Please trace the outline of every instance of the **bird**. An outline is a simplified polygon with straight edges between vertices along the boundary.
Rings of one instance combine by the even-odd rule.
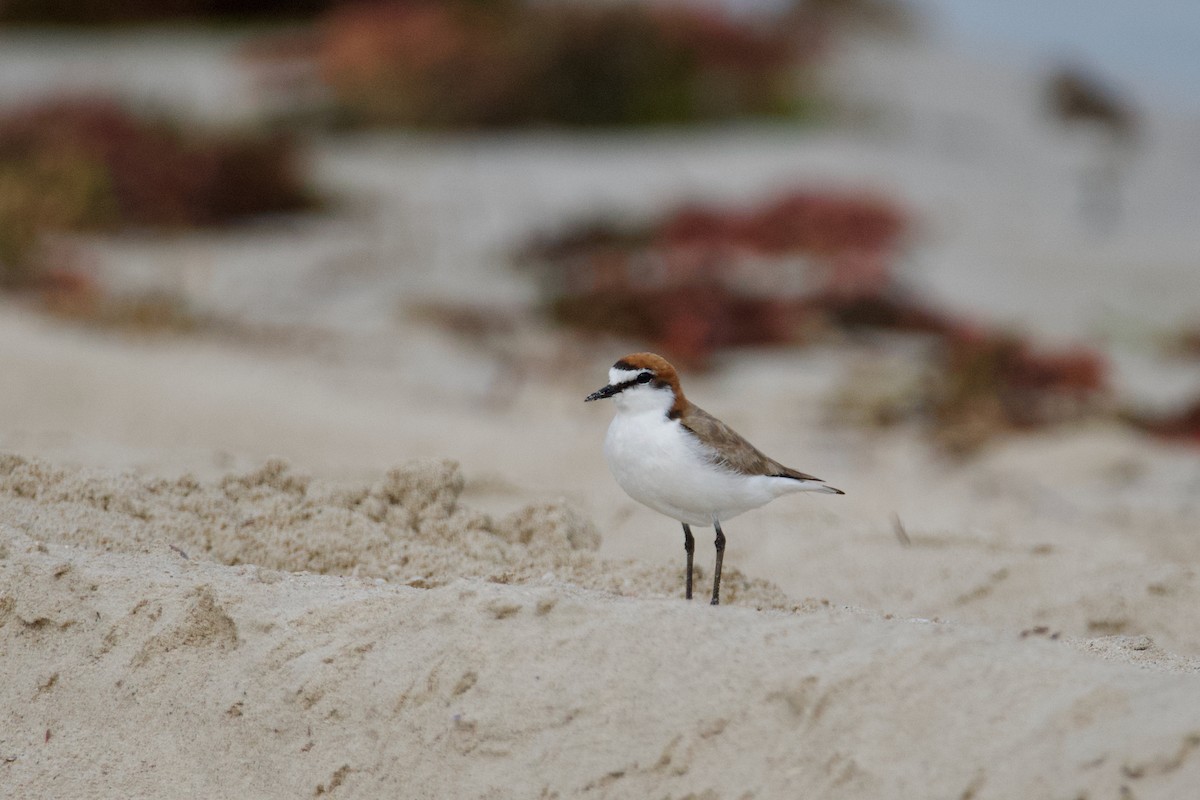
[[[694,539],[690,526],[714,527],[716,555],[711,603],[718,606],[722,564],[726,540],[720,524],[787,494],[807,491],[841,495],[845,493],[813,476],[788,467],[768,457],[723,422],[689,401],[683,392],[676,369],[661,355],[643,352],[623,356],[609,369],[608,384],[586,397],[585,403],[612,397],[617,410],[604,438],[604,455],[615,481],[632,499],[682,524],[686,557],[686,599],[692,599]]]

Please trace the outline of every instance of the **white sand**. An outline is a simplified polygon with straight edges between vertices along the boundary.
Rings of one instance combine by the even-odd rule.
[[[276,469],[211,485],[87,478],[9,459],[0,512],[0,623],[5,669],[0,757],[8,790],[18,797],[167,796],[556,796],[873,797],[1185,796],[1197,779],[1200,743],[1200,690],[1193,661],[1165,658],[1145,636],[1066,642],[966,625],[902,619],[818,604],[776,612],[683,603],[639,591],[629,598],[579,587],[570,558],[552,563],[573,580],[526,574],[551,551],[569,555],[576,522],[544,516],[526,546],[451,505],[456,482],[436,465],[396,474],[380,487],[358,491],[364,516],[387,518],[396,550],[436,548],[432,529],[446,534],[441,559],[416,556],[433,589],[399,586],[375,579],[284,572],[258,565],[222,566],[209,559],[328,566],[358,547],[369,572],[375,543],[365,534],[337,538],[356,521],[342,494],[331,505],[299,500],[323,491]],[[614,579],[595,561],[586,583]],[[466,579],[487,562],[502,575]],[[240,519],[233,509],[272,511]],[[341,508],[340,521],[315,509]]]

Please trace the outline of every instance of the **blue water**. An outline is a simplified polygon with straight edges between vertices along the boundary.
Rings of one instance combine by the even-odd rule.
[[[978,52],[983,58],[1026,57],[1034,63],[1066,63],[1084,66],[1139,100],[1191,114],[1200,113],[1200,0],[908,0],[957,46]]]

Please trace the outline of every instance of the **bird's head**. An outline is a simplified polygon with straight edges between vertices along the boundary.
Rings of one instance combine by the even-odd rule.
[[[683,409],[685,402],[676,371],[672,365],[660,356],[652,353],[634,353],[619,360],[609,369],[609,383],[587,397],[584,402],[612,398],[620,411],[661,410],[671,416],[677,416]]]

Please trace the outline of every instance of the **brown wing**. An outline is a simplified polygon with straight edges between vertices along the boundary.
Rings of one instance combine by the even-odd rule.
[[[821,481],[813,476],[789,468],[766,456],[730,427],[694,404],[690,404],[680,417],[681,424],[695,435],[712,450],[714,460],[735,471],[750,475],[762,475],[786,477],[801,480]]]

